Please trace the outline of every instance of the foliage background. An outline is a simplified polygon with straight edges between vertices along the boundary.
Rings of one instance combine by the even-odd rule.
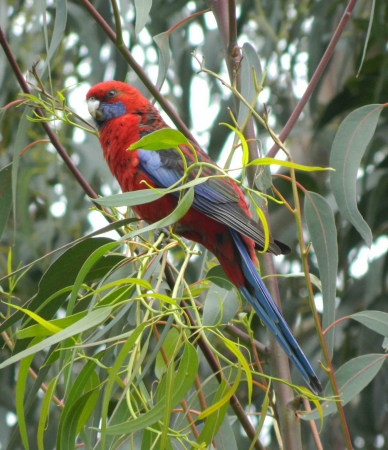
[[[339,125],[345,116],[356,108],[369,104],[386,102],[387,83],[387,2],[376,2],[373,22],[364,60],[363,56],[371,15],[371,2],[358,2],[334,53],[308,103],[286,143],[296,163],[329,166],[330,148]],[[268,70],[264,88],[257,106],[260,112],[264,102],[270,110],[270,124],[275,131],[280,132],[293,111],[319,62],[343,13],[346,1],[267,2],[243,0],[237,3],[238,43],[250,42],[258,52],[262,65]],[[51,145],[45,142],[33,146],[20,159],[17,180],[17,197],[2,237],[0,249],[0,272],[5,275],[9,270],[9,249],[12,248],[12,269],[30,262],[102,225],[99,213],[90,211],[91,202]],[[373,231],[373,251],[369,251],[355,229],[342,219],[333,200],[327,173],[298,173],[298,181],[307,189],[326,197],[336,215],[339,252],[336,317],[341,318],[365,309],[388,312],[387,293],[387,173],[388,166],[387,115],[383,112],[358,174],[359,209]],[[229,130],[217,124],[229,120],[227,109],[233,105],[230,93],[211,77],[197,73],[199,67],[190,53],[204,54],[207,68],[227,78],[222,45],[212,13],[208,12],[184,23],[170,34],[171,60],[162,92],[213,159],[223,162],[231,144]],[[84,98],[88,88],[99,81],[109,79],[126,80],[148,96],[147,90],[100,27],[95,23],[82,2],[68,1],[66,22],[58,40],[58,47],[42,79],[53,93],[68,87],[65,92],[69,105],[88,120]],[[39,71],[47,59],[47,43],[52,42],[55,16],[62,2],[22,0],[15,2],[1,0],[0,5],[0,25],[5,32],[15,57],[24,74],[40,59]],[[185,18],[207,7],[203,2],[177,0],[153,3],[145,27],[139,32],[135,28],[136,12],[134,2],[123,0],[120,4],[125,43],[136,60],[155,83],[158,75],[158,49],[153,37],[168,30]],[[349,430],[356,448],[383,448],[388,440],[387,407],[387,369],[385,364],[376,377],[345,409]],[[97,138],[56,121],[55,129],[60,141],[83,176],[99,196],[120,191],[103,161]],[[310,360],[314,362],[321,357],[313,323],[309,310],[303,278],[292,277],[279,280],[284,315]],[[336,325],[334,363],[336,369],[352,358],[365,354],[382,352],[382,337],[355,321],[346,320]],[[23,135],[17,133],[23,110],[12,106],[1,116],[0,167],[4,167],[14,159],[14,150],[46,137],[39,124],[28,124]],[[5,449],[14,428],[15,400],[15,382],[18,366],[14,365],[0,371],[0,442]],[[12,301],[20,305],[35,295],[42,276],[57,256],[44,259],[33,266],[12,291]],[[297,250],[296,227],[286,208],[271,206],[271,232]],[[0,52],[0,107],[19,98],[20,88],[3,52]],[[326,417],[321,437],[323,448],[344,448],[337,415]],[[31,448],[37,448],[33,437],[39,419],[42,396],[38,394],[26,416]],[[301,272],[300,256],[296,250],[289,256],[278,260],[278,271],[283,274]],[[114,30],[114,21],[110,1],[100,0],[92,4]],[[58,412],[53,411],[45,437],[46,449],[55,441]],[[236,422],[233,429],[237,448],[246,448],[246,439]],[[199,259],[189,265],[186,275],[190,283],[198,279]],[[274,428],[269,427],[264,441],[268,448],[278,448]],[[291,199],[290,184],[278,178],[274,183],[285,197]],[[308,426],[302,422],[304,448],[314,448]],[[256,127],[264,148],[269,149],[273,144],[261,127]],[[256,338],[265,342],[265,335],[256,316],[253,321]],[[263,401],[261,390],[254,389],[253,403],[259,410]],[[311,273],[320,276],[313,250],[309,258]],[[11,356],[4,344],[0,353],[1,361]],[[3,301],[7,301],[8,282],[3,282]],[[176,250],[174,257],[177,264],[182,261],[183,253]],[[242,387],[239,395],[246,406],[246,393]],[[4,302],[0,307],[4,316],[10,312]],[[21,448],[20,440],[16,439],[9,448]],[[36,369],[43,362],[38,358],[34,363]],[[293,379],[302,384],[297,374],[293,372]],[[204,377],[208,369],[201,365]],[[154,380],[151,372],[147,382]]]

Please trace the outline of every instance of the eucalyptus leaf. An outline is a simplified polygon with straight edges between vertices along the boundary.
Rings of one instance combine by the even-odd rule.
[[[305,216],[318,264],[320,276],[323,302],[323,316],[322,325],[323,329],[328,328],[335,320],[335,311],[336,287],[338,268],[338,256],[337,233],[333,214],[329,205],[325,199],[316,193],[308,192],[305,198]],[[327,332],[325,336],[330,356],[332,357],[334,346],[334,327]]]
[[[357,174],[361,160],[375,132],[378,120],[382,111],[382,105],[376,104],[372,104],[358,109],[349,114],[342,122],[337,132],[332,146],[330,160],[330,166],[336,170],[330,174],[331,187],[341,214],[355,227],[369,247],[372,245],[372,232],[360,213],[357,206],[357,192],[356,188],[357,180]]]
[[[344,406],[359,394],[375,377],[381,368],[387,356],[380,354],[368,354],[353,359],[347,362],[336,371],[335,376],[340,396],[340,400]],[[332,399],[321,404],[324,417],[337,411],[336,400]],[[301,418],[305,420],[320,420],[320,414],[316,409],[311,412],[301,415]],[[323,395],[327,396],[332,395],[330,384],[328,384]]]

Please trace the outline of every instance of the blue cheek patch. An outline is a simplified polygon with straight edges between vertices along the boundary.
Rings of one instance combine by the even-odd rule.
[[[112,103],[103,103],[100,107],[104,115],[105,121],[122,116],[126,113],[126,109],[123,103],[119,101],[120,102]]]

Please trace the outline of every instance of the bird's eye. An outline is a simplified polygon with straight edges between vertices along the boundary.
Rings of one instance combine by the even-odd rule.
[[[117,92],[114,90],[112,90],[108,92],[107,97],[112,98],[115,96]]]

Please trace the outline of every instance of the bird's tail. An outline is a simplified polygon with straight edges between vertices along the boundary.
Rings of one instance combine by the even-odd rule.
[[[247,283],[245,286],[240,286],[239,289],[243,296],[252,306],[260,318],[268,328],[275,336],[279,343],[314,393],[322,392],[322,387],[320,382],[303,352],[296,341],[291,331],[271,297],[259,275],[249,255],[246,247],[242,239],[237,231],[230,229],[231,234],[241,257],[242,270]]]

